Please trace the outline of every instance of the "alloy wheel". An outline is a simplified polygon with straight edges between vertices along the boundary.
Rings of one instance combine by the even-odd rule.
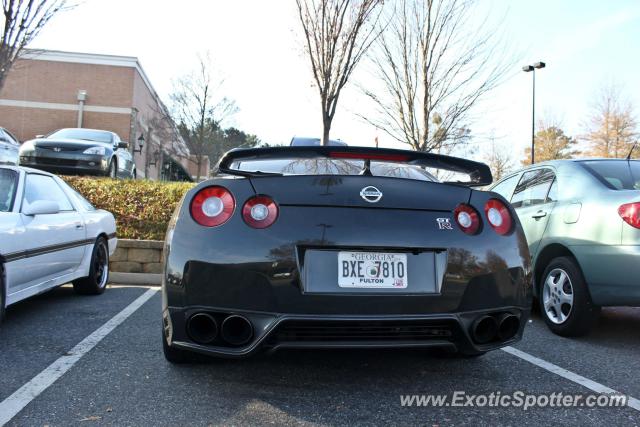
[[[96,284],[99,288],[103,288],[106,284],[108,277],[108,257],[107,250],[104,244],[100,243],[97,248],[94,261],[93,259],[93,266],[95,274],[95,278]]]
[[[573,286],[569,275],[562,268],[555,268],[547,276],[544,283],[543,294],[543,303],[545,314],[552,323],[559,324],[564,323],[570,316],[573,308],[574,298]]]

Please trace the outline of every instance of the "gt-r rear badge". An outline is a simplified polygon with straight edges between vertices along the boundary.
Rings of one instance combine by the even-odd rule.
[[[366,186],[368,187],[365,187],[361,190],[360,195],[364,200],[370,203],[375,203],[379,201],[383,196],[383,194],[380,190],[375,187],[371,186]]]
[[[440,230],[453,230],[453,228],[449,218],[437,218],[436,221]]]

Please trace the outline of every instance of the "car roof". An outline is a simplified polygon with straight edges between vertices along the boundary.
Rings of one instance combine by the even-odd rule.
[[[500,179],[501,182],[504,179],[528,170],[541,167],[548,166],[556,167],[566,165],[575,165],[579,163],[590,161],[610,161],[627,162],[627,159],[615,158],[591,157],[586,157],[584,158],[565,159],[557,160],[549,160],[524,167],[505,175],[505,177]],[[636,159],[631,159],[628,161],[640,161],[640,160]]]
[[[22,166],[4,165],[0,165],[1,170],[2,169],[8,169],[20,172],[21,171],[23,171],[27,173],[36,173],[49,176],[55,176],[55,175],[45,171],[40,170]]]
[[[573,164],[588,161],[617,161],[621,162],[634,161],[639,161],[639,159],[631,159],[627,160],[626,158],[615,158],[593,157],[585,157],[581,158],[564,159],[554,160],[549,160],[524,167],[520,170],[529,169],[533,167],[538,167],[542,165],[552,165],[569,164]]]
[[[112,133],[114,132],[102,129],[81,128],[76,127],[72,127],[68,128],[61,128],[54,131],[55,132],[63,130],[78,130],[94,132],[99,132]]]

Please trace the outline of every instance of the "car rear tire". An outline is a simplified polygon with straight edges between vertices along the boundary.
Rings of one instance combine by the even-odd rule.
[[[79,294],[86,295],[95,295],[102,294],[105,290],[108,282],[109,272],[109,253],[107,241],[104,237],[99,237],[94,245],[90,265],[89,276],[77,280],[73,282],[74,291]]]
[[[589,332],[596,322],[600,313],[600,307],[593,304],[586,282],[578,265],[572,257],[559,257],[552,260],[543,273],[539,287],[539,305],[541,314],[550,330],[558,335],[566,337],[576,337],[585,335]]]

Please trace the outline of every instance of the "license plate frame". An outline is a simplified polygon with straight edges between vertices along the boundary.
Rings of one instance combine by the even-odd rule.
[[[408,257],[406,253],[392,252],[338,251],[337,255],[338,265],[337,277],[338,287],[342,289],[389,289],[406,290],[408,286]]]

